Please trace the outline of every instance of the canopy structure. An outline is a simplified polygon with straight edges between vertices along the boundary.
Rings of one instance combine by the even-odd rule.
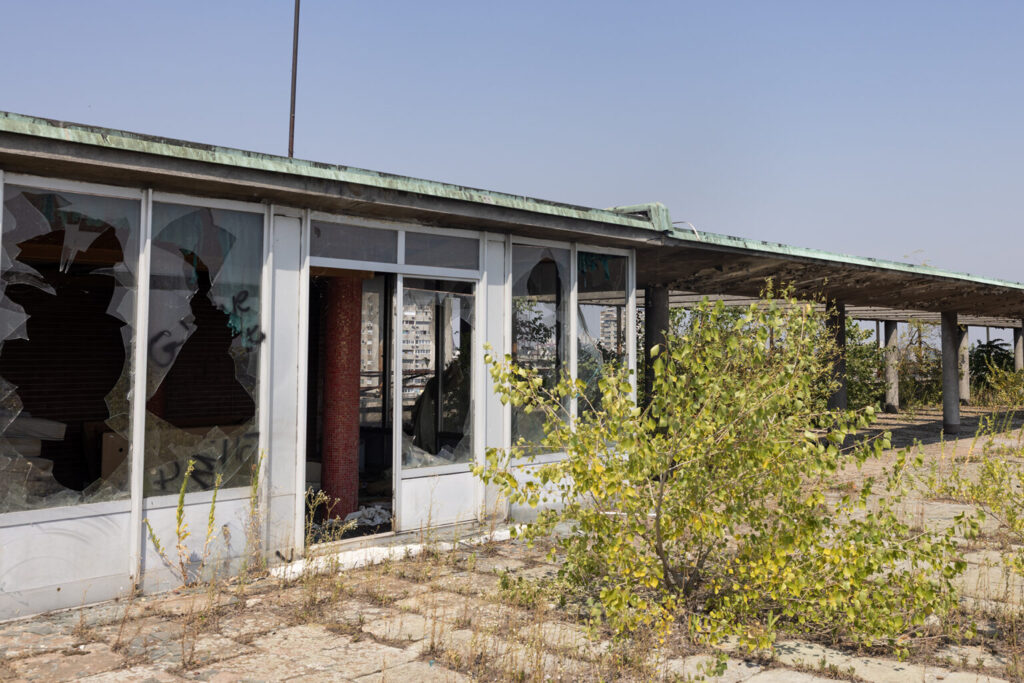
[[[848,316],[877,320],[902,320],[919,319],[937,322],[942,312],[957,312],[963,324],[1019,328],[1024,317],[1024,284],[947,271],[931,267],[837,254],[709,233],[672,230],[665,245],[671,248],[638,248],[638,286],[657,285],[694,295],[725,295],[734,299],[758,297],[764,287],[766,278],[792,286],[797,296],[844,302]],[[674,299],[681,305],[693,299],[684,295]]]
[[[726,305],[745,306],[758,299],[769,281],[789,288],[796,297],[811,300],[822,310],[828,310],[839,347],[845,346],[845,318],[885,321],[886,410],[896,412],[899,408],[896,323],[917,321],[941,324],[943,379],[943,430],[951,435],[959,432],[959,407],[970,400],[968,325],[1013,329],[1015,368],[1024,371],[1024,284],[941,270],[936,268],[830,253],[790,246],[667,227],[664,245],[638,247],[638,285],[645,288],[644,304],[648,317],[648,351],[663,339],[659,330],[667,327],[670,307],[690,307],[703,298],[723,301]],[[845,360],[837,360],[837,375],[843,380],[831,403],[835,407],[846,407]]]

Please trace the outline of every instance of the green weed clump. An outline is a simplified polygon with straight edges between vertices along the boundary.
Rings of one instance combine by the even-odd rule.
[[[209,508],[207,527],[202,549],[200,553],[194,553],[189,549],[187,541],[192,534],[185,519],[185,507],[186,489],[195,466],[195,461],[190,459],[185,470],[177,500],[175,518],[175,548],[176,558],[173,560],[155,532],[148,518],[144,519],[150,541],[163,562],[176,576],[181,582],[182,586],[194,586],[201,580],[209,557],[211,544],[217,535],[215,521],[216,500],[222,481],[222,475],[218,473],[215,480],[212,497]]]
[[[508,452],[491,449],[475,473],[514,503],[542,508],[536,520],[521,529],[527,540],[554,537],[555,549],[565,554],[560,577],[589,596],[592,618],[624,634],[647,628],[664,637],[676,623],[696,642],[712,642],[733,634],[751,648],[770,648],[779,631],[869,646],[887,646],[902,653],[930,615],[947,613],[957,602],[952,581],[964,568],[954,540],[965,519],[946,531],[912,530],[897,514],[906,486],[907,457],[901,456],[887,474],[841,497],[828,491],[834,474],[849,463],[860,465],[889,447],[888,436],[856,440],[853,434],[873,421],[874,410],[827,412],[825,399],[833,388],[834,348],[821,313],[784,295],[736,312],[705,301],[692,312],[679,333],[670,334],[665,348],[655,349],[653,391],[646,407],[635,404],[629,374],[609,369],[600,382],[600,406],[589,403],[582,384],[565,378],[553,388],[510,361],[487,358],[502,400],[545,417],[542,447],[521,443]],[[539,451],[565,453],[566,458],[522,469]],[[583,407],[575,421],[564,420],[566,403],[574,399]]]
[[[1006,568],[1024,578],[1024,445],[1021,441],[1024,431],[1013,430],[1013,412],[982,416],[971,448],[965,456],[953,458],[943,477],[929,477],[930,488],[933,493],[971,504],[977,508],[979,525],[991,516],[997,523],[999,531],[1010,541],[1001,552]]]

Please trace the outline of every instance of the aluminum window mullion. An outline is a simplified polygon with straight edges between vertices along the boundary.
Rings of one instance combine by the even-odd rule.
[[[310,210],[302,211],[300,233],[299,334],[297,373],[298,403],[296,414],[298,422],[296,435],[295,492],[296,498],[292,547],[300,554],[305,554],[306,461],[308,457],[307,446],[309,342],[310,288],[310,276],[309,251],[311,232]]]
[[[637,336],[636,273],[636,251],[630,250],[627,263],[627,303],[626,312],[627,318],[626,331],[627,366],[630,373],[631,392],[634,403],[637,399],[637,350],[636,346]]]
[[[393,507],[393,531],[402,530],[401,508],[402,456],[401,450],[403,397],[402,377],[403,307],[404,275],[398,274],[395,279],[395,289],[393,295],[394,309],[392,318],[393,322],[392,371],[392,409]]]
[[[464,269],[443,267],[423,266],[342,259],[332,257],[310,256],[310,266],[343,270],[370,270],[381,273],[401,273],[408,276],[432,279],[442,279],[475,282],[480,279],[482,269]]]
[[[472,374],[470,408],[473,413],[473,462],[478,465],[483,465],[485,461],[486,442],[484,437],[486,405],[486,391],[483,342],[487,333],[487,307],[488,293],[487,250],[488,240],[485,234],[480,241],[481,281],[474,286],[473,339],[471,361]],[[474,478],[473,488],[474,504],[477,519],[482,522],[486,516],[486,505],[483,481]]]
[[[266,214],[267,205],[256,202],[247,202],[241,201],[163,192],[154,192],[152,202],[199,208],[219,209],[237,211],[245,213],[261,213]]]
[[[263,254],[260,300],[260,323],[262,327],[263,340],[260,345],[258,407],[258,426],[259,432],[257,462],[259,467],[257,494],[266,517],[264,530],[265,538],[270,538],[270,527],[272,521],[268,513],[270,508],[269,465],[270,426],[271,422],[270,390],[273,335],[274,298],[273,293],[274,281],[272,248],[274,208],[272,204],[268,204],[264,207]]]
[[[146,189],[142,199],[135,299],[135,311],[132,379],[131,384],[132,432],[131,444],[130,491],[131,504],[129,522],[130,535],[129,544],[129,575],[137,586],[141,582],[143,547],[143,515],[146,415],[148,346],[143,342],[149,338],[149,303],[150,285],[153,190]]]
[[[506,235],[505,243],[504,290],[503,315],[504,319],[503,328],[503,356],[512,357],[513,317],[513,277],[512,273],[513,265],[513,243],[510,235]],[[512,449],[512,407],[511,402],[505,402],[503,406],[503,446],[506,453]]]
[[[103,184],[24,174],[8,173],[6,177],[6,183],[13,185],[20,185],[32,188],[54,192],[67,192],[112,198],[136,200],[140,202],[146,191],[138,188],[128,188]]]
[[[353,215],[335,214],[318,211],[310,211],[311,221],[322,222],[340,225],[348,225],[396,232],[403,231],[459,237],[483,239],[485,233],[481,231],[421,225],[404,221],[392,221],[381,219],[372,219]]]
[[[569,374],[574,383],[577,378],[578,348],[578,255],[577,244],[573,243],[570,247],[569,300],[568,304],[569,314],[567,318],[568,324],[568,356]],[[575,425],[578,403],[578,399],[574,393],[570,400],[569,411],[569,420],[571,425]]]

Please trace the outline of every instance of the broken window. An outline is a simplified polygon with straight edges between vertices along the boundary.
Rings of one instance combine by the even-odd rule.
[[[472,283],[404,278],[402,328],[402,467],[406,469],[472,462],[472,358],[474,304]]]
[[[124,499],[130,496],[130,478],[132,346],[141,205],[139,201],[6,185],[4,189],[0,259],[0,512],[4,512]]]
[[[153,204],[146,407],[144,494],[148,496],[177,493],[189,461],[196,463],[188,491],[211,490],[220,474],[223,488],[248,485],[258,456],[259,360],[264,334],[260,325],[264,214],[163,203]]]
[[[622,368],[627,362],[626,332],[627,328],[627,257],[579,251],[577,257],[578,318],[577,325],[577,376],[585,385],[584,395],[578,402],[578,413],[600,406],[600,392],[598,384],[605,367],[611,364]]]
[[[570,252],[565,249],[520,245],[514,245],[512,269],[512,355],[515,362],[522,367],[532,370],[541,376],[544,388],[552,389],[568,369],[568,309],[570,278]],[[512,437],[514,443],[521,438],[530,443],[538,443],[543,437],[543,415],[541,411],[526,412],[522,407],[512,406]]]

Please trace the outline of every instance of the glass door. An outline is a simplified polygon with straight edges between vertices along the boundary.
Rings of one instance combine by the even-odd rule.
[[[469,282],[416,278],[405,276],[401,288],[398,351],[399,396],[395,403],[396,419],[396,494],[399,528],[407,530],[476,519],[476,483],[469,471],[474,459],[473,419],[474,407],[472,347],[474,343],[475,311],[474,285]]]

